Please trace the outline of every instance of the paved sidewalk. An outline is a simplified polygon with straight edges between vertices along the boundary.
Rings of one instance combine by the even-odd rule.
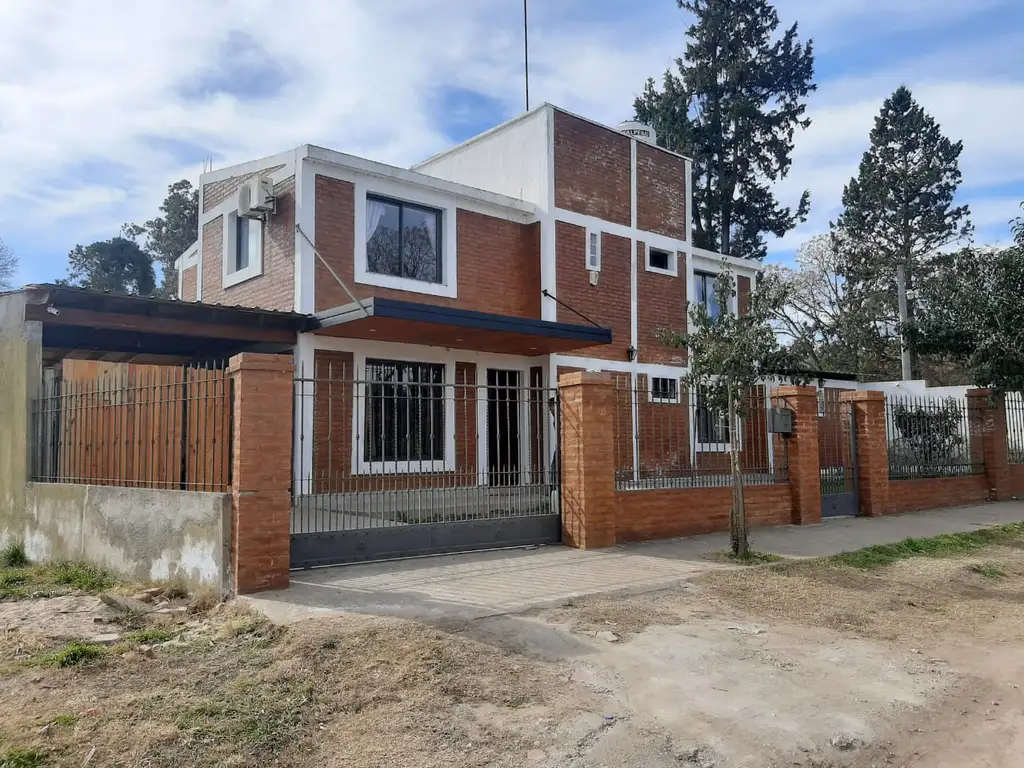
[[[642,592],[675,586],[711,569],[725,567],[702,560],[706,553],[728,547],[727,534],[711,535],[624,545],[609,550],[583,551],[557,546],[456,555],[292,572],[292,587],[248,599],[273,620],[284,622],[339,612],[361,612],[426,620],[471,619],[516,612],[586,594],[625,591]],[[817,557],[913,537],[926,537],[1024,520],[1024,501],[1002,503],[878,518],[834,518],[815,526],[759,528],[751,531],[751,544],[755,549],[793,557]]]

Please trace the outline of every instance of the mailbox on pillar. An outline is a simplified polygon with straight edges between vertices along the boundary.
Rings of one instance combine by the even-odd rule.
[[[793,432],[794,416],[793,410],[788,408],[772,408],[769,414],[769,432],[779,434],[785,437],[791,436]]]

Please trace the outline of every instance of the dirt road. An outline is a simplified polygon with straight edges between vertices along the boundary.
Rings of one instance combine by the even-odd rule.
[[[907,559],[869,570],[817,562],[711,572],[683,588],[651,594],[579,600],[532,613],[440,625],[355,615],[276,628],[257,616],[225,609],[125,637],[83,664],[56,665],[54,652],[89,633],[105,608],[86,595],[0,603],[0,766],[116,766],[253,765],[418,768],[478,766],[557,768],[859,768],[878,766],[1019,768],[1024,750],[1024,538],[1023,534],[986,549],[955,557]]]

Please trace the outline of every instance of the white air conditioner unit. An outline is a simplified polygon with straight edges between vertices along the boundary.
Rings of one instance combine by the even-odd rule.
[[[276,199],[273,193],[273,183],[269,177],[257,176],[242,185],[238,192],[237,203],[238,215],[244,218],[265,219],[268,214],[273,214],[276,210]]]

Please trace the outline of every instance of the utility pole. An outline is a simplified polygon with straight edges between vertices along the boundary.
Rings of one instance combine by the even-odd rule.
[[[530,110],[529,83],[529,64],[528,41],[528,10],[527,8],[528,0],[523,0],[523,18],[524,40],[524,63],[525,85],[525,101],[526,111]]]
[[[897,283],[901,345],[901,372],[903,381],[909,381],[913,379],[911,352],[907,337],[906,327],[909,319],[906,272],[904,265],[898,265],[897,270]]]

